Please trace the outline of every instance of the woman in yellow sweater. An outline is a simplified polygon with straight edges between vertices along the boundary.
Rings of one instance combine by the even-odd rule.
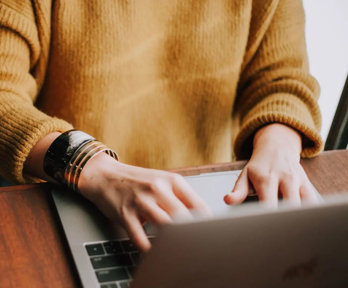
[[[209,1],[179,0],[167,1],[27,0],[0,0],[0,174],[14,183],[36,182],[42,179],[65,183],[95,203],[103,213],[123,224],[136,244],[144,251],[151,247],[140,224],[145,220],[157,223],[169,222],[176,213],[187,214],[191,208],[207,213],[208,208],[182,178],[175,174],[154,169],[163,169],[230,161],[236,158],[250,158],[233,191],[223,199],[228,204],[239,203],[245,199],[251,184],[261,200],[276,205],[279,193],[285,198],[298,203],[303,199],[315,200],[314,190],[299,163],[300,157],[312,157],[321,150],[320,127],[320,114],[317,103],[319,91],[316,81],[309,75],[304,38],[304,15],[300,0],[213,0]],[[93,136],[118,153],[122,162],[113,160],[116,155],[89,135]],[[77,131],[70,131],[73,127],[90,135]]]

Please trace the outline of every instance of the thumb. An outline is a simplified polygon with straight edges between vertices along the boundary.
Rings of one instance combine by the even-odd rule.
[[[224,196],[224,199],[225,203],[229,205],[238,204],[244,201],[246,198],[248,194],[249,188],[249,182],[247,174],[247,170],[245,167],[239,176],[232,191],[228,194]]]

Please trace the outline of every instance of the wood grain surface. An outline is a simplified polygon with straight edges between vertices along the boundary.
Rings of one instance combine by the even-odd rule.
[[[34,185],[13,186],[0,188],[0,288],[15,287],[60,287],[65,288],[81,286],[71,256],[69,252],[55,212],[49,192],[50,184],[36,184]],[[302,161],[303,166],[311,180],[320,193],[328,194],[348,192],[348,150],[325,152],[313,159]],[[186,175],[192,175],[207,172],[240,169],[244,166],[245,162],[228,163],[172,170]]]
[[[80,287],[78,276],[67,248],[57,220],[48,191],[50,186],[46,184],[39,184],[35,185],[15,186],[0,189],[0,287],[64,287],[68,288],[73,287]]]

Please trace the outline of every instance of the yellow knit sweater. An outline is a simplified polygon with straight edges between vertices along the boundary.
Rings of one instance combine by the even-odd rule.
[[[22,173],[24,162],[30,150],[40,138],[53,131],[64,131],[73,127],[87,132],[117,151],[124,162],[145,167],[165,168],[231,161],[233,154],[240,158],[250,156],[252,135],[256,130],[267,123],[278,122],[291,126],[303,134],[304,142],[302,156],[312,156],[320,151],[322,144],[319,133],[320,125],[320,114],[317,103],[319,91],[316,81],[309,75],[304,38],[304,15],[300,0],[204,0],[140,0],[118,1],[82,0],[0,0],[0,174],[11,181],[24,182],[30,179]]]

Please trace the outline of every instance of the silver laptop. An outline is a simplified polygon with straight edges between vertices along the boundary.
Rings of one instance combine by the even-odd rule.
[[[127,287],[138,288],[157,287],[161,288],[178,287],[239,287],[348,287],[348,196],[330,197],[318,205],[305,204],[301,207],[292,207],[284,203],[276,210],[270,210],[257,203],[230,207],[223,203],[223,196],[232,189],[240,171],[227,171],[184,177],[211,208],[215,216],[210,219],[196,219],[164,226],[157,231],[149,225],[144,226],[153,247],[147,255],[141,255],[121,227],[111,223],[90,203],[78,195],[64,190],[55,189],[52,193],[83,287],[122,288]]]

